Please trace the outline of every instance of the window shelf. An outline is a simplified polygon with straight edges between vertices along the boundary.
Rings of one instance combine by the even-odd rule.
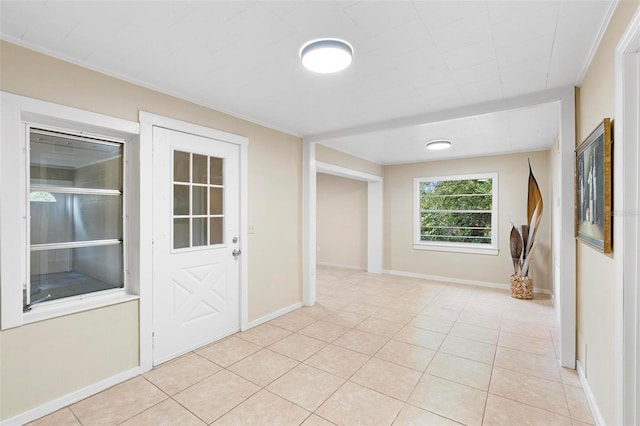
[[[31,191],[57,193],[71,194],[84,195],[103,195],[120,196],[122,195],[122,191],[117,190],[73,187],[55,186],[51,185],[31,184],[30,187]]]
[[[33,244],[30,246],[30,250],[33,251],[54,250],[61,249],[67,249],[89,247],[101,246],[114,245],[122,244],[122,240],[116,239],[111,239],[107,240],[79,241],[75,242],[55,243],[37,244]]]

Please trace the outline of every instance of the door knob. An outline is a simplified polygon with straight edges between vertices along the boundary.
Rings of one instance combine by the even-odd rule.
[[[232,252],[232,254],[235,260],[238,256],[241,255],[241,250],[236,250],[235,248]]]

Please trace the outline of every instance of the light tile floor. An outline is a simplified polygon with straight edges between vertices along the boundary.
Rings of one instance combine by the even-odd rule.
[[[513,299],[504,291],[325,267],[318,269],[318,303],[313,307],[300,309],[245,332],[241,332],[162,365],[144,374],[33,422],[38,425],[118,424],[135,425],[332,425],[573,425],[594,424],[576,371],[558,367],[557,322],[548,297],[525,301]]]

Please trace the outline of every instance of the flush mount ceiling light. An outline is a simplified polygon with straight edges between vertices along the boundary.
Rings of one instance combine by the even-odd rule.
[[[425,146],[427,150],[442,150],[449,149],[452,145],[452,141],[448,140],[433,140],[428,142],[427,142]]]
[[[309,42],[301,48],[300,55],[303,66],[309,70],[318,73],[333,73],[338,72],[346,68],[351,64],[353,55],[353,49],[350,44],[344,41],[336,39],[321,39]]]

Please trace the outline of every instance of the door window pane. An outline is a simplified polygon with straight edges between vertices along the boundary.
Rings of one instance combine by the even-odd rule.
[[[223,236],[224,236],[223,230],[224,218],[220,217],[216,217],[214,218],[210,218],[210,245],[220,244],[224,244],[224,240]]]
[[[189,185],[184,185],[174,184],[174,215],[189,215]]]
[[[210,165],[210,184],[215,185],[224,185],[223,176],[223,159],[215,157],[209,157]]]
[[[210,188],[210,215],[223,215],[223,188]]]
[[[186,218],[175,218],[174,221],[173,231],[174,233],[173,245],[174,249],[177,249],[190,247],[190,227],[189,225],[190,219]]]
[[[196,154],[193,154],[193,183],[197,183],[206,184],[208,181],[208,173],[207,156],[200,155]]]
[[[192,236],[192,246],[196,247],[197,246],[202,246],[207,245],[207,218],[192,218],[193,225]]]
[[[174,182],[190,182],[190,154],[186,152],[178,151],[174,151]]]
[[[207,187],[199,186],[192,186],[193,200],[193,210],[192,215],[207,215]]]

